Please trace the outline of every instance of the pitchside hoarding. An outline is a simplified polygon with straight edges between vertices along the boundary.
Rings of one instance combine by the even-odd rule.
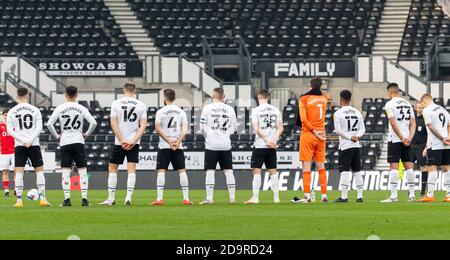
[[[255,67],[256,74],[259,75],[264,71],[269,78],[308,78],[317,76],[322,77],[347,78],[351,78],[355,76],[355,62],[351,60],[341,60],[339,61],[298,61],[276,62],[270,62],[260,61],[256,62]]]
[[[50,76],[71,77],[122,77],[143,77],[143,62],[138,60],[127,60],[121,61],[115,60],[111,61],[95,60],[66,60],[62,61],[54,60],[47,60],[43,61],[37,61],[40,70],[47,72]]]
[[[389,171],[363,171],[364,185],[365,190],[374,191],[389,191]],[[280,191],[292,191],[303,190],[303,177],[301,171],[293,170],[279,170]],[[156,184],[157,172],[154,170],[148,171],[138,171],[137,176],[136,189],[145,190],[152,190],[156,189]],[[108,173],[104,172],[89,172],[90,184],[90,188],[94,190],[107,190],[108,177]],[[237,187],[240,190],[251,190],[253,177],[252,172],[249,168],[248,170],[236,170],[235,172]],[[190,188],[194,190],[203,190],[205,187],[205,171],[201,170],[188,171]],[[47,188],[51,190],[61,190],[61,172],[55,173],[46,173]],[[166,189],[180,189],[179,176],[176,172],[171,172],[166,175]],[[328,185],[328,190],[339,190],[340,174],[336,171],[331,171],[327,173],[329,178]],[[223,173],[219,171],[216,174],[216,189],[227,190],[225,177]],[[118,189],[126,190],[127,181],[127,172],[121,171],[118,178]],[[25,189],[35,188],[35,174],[25,174]],[[445,180],[443,174],[439,172],[437,187],[439,191],[445,190]],[[270,180],[267,172],[263,172],[263,190],[270,190]],[[316,191],[320,191],[320,187],[317,173],[313,173],[313,186]],[[416,172],[416,188],[418,191],[421,180],[420,172]],[[405,191],[409,190],[405,179],[401,184],[401,190]],[[356,191],[356,185],[352,180],[352,189]]]

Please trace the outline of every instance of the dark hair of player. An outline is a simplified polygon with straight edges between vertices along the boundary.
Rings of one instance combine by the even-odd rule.
[[[9,108],[5,108],[3,111],[3,115],[8,114],[10,110]]]
[[[215,88],[213,91],[213,92],[218,94],[222,96],[224,95],[224,89],[222,88]]]
[[[20,97],[26,97],[29,93],[28,89],[24,87],[20,87],[17,91],[17,96]]]
[[[316,77],[310,80],[310,85],[313,90],[320,90],[322,86],[322,79],[320,77]]]
[[[397,83],[391,83],[387,86],[387,90],[399,92],[400,90],[400,89]]]
[[[68,97],[72,98],[76,97],[76,96],[78,92],[78,91],[77,87],[73,86],[68,86],[66,89],[66,93]]]
[[[348,90],[343,90],[340,94],[340,98],[343,100],[347,101],[351,101],[352,97],[352,93]]]
[[[176,94],[174,90],[170,89],[166,89],[165,91],[164,89],[164,97],[167,101],[171,102],[175,101],[176,97]]]
[[[125,82],[124,89],[128,92],[135,92],[136,90],[136,85],[132,82],[127,82],[126,84]]]
[[[270,94],[268,90],[264,89],[262,89],[258,92],[258,96],[259,96],[265,99],[269,99],[270,98]]]

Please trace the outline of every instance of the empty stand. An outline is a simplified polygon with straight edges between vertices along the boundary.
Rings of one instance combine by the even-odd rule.
[[[404,35],[399,57],[400,59],[421,58],[425,57],[436,36],[447,35],[450,33],[450,19],[442,10],[435,0],[413,0],[410,13]],[[438,44],[442,46],[448,46],[450,43],[448,38],[445,38]]]
[[[20,54],[29,58],[136,58],[134,51],[119,27],[102,1],[90,0],[2,0],[0,7],[0,55],[7,54]]]
[[[127,0],[152,37],[163,54],[180,54],[187,55],[193,58],[200,58],[202,54],[202,39],[206,37],[243,37],[254,58],[349,58],[361,52],[370,54],[383,7],[384,0],[365,1],[347,0],[296,0],[292,1],[282,0],[205,0],[199,1],[169,0],[165,1],[155,0]],[[226,41],[217,43],[218,47],[227,47]]]

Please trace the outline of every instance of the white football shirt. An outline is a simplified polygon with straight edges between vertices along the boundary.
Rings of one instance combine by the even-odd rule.
[[[8,133],[15,138],[15,147],[22,146],[26,144],[30,144],[33,146],[40,146],[39,137],[43,128],[43,124],[42,115],[38,108],[34,106],[27,103],[23,103],[17,105],[9,111],[7,119],[7,125]]]
[[[138,132],[140,125],[140,120],[147,119],[147,106],[142,102],[133,97],[124,97],[120,99],[113,102],[111,108],[111,118],[118,118],[118,123],[119,129],[124,138],[128,141],[132,140]],[[115,145],[122,145],[116,136]],[[139,140],[138,144],[141,142]]]
[[[155,123],[160,124],[164,132],[169,139],[178,140],[181,134],[183,126],[188,124],[187,116],[184,110],[175,105],[170,105],[164,107],[157,111],[156,116]],[[159,149],[171,149],[171,147],[164,139],[160,137],[159,145]],[[179,149],[183,149],[181,144]]]
[[[205,106],[202,112],[200,126],[206,140],[205,148],[208,150],[217,151],[228,151],[232,148],[231,144],[231,140],[230,136],[237,131],[237,125],[236,112],[232,107],[221,102],[215,102]]]
[[[412,106],[409,102],[402,98],[396,97],[386,103],[385,108],[387,113],[388,119],[395,118],[400,131],[405,138],[408,138],[410,134],[410,126],[411,120],[415,118],[414,110]],[[388,141],[394,143],[401,143],[402,141],[399,136],[395,133],[391,124],[389,122],[389,136]]]
[[[448,131],[448,127],[450,120],[450,115],[446,109],[438,105],[433,104],[425,108],[423,113],[426,126],[431,125],[439,132],[442,137],[447,138],[449,135]],[[450,147],[446,145],[430,131],[427,126],[428,134],[428,144],[432,150],[437,150],[450,149]]]
[[[334,124],[336,133],[339,135],[340,142],[339,143],[339,150],[344,151],[353,148],[360,148],[361,146],[360,142],[354,142],[350,139],[354,136],[361,138],[365,133],[366,129],[365,128],[364,119],[361,113],[355,107],[347,106],[342,108],[335,112],[334,117]]]
[[[275,136],[277,132],[277,128],[278,124],[283,123],[281,112],[275,107],[269,104],[265,104],[257,107],[252,110],[252,123],[257,125],[266,136],[271,139]],[[255,142],[255,148],[260,149],[264,149],[269,148],[263,139],[258,135],[256,135]]]
[[[47,126],[52,134],[56,137],[58,137],[54,124],[59,120],[61,128],[61,133],[60,146],[64,146],[74,144],[85,144],[85,139],[83,136],[83,128],[85,120],[89,122],[89,129],[86,133],[86,135],[90,135],[95,129],[97,123],[87,108],[77,103],[73,102],[67,102],[57,107],[47,122]]]

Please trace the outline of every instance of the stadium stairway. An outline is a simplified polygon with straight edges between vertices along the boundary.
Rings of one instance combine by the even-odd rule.
[[[412,0],[386,0],[385,7],[382,16],[380,24],[374,46],[373,53],[375,55],[382,55],[389,59],[397,60],[400,50],[400,48],[406,25],[408,18]]]
[[[133,47],[140,59],[145,59],[145,56],[150,55],[159,55],[159,50],[155,46],[154,42],[149,36],[147,32],[139,21],[129,5],[126,0],[104,0],[106,6],[107,6],[119,25],[130,43]]]

